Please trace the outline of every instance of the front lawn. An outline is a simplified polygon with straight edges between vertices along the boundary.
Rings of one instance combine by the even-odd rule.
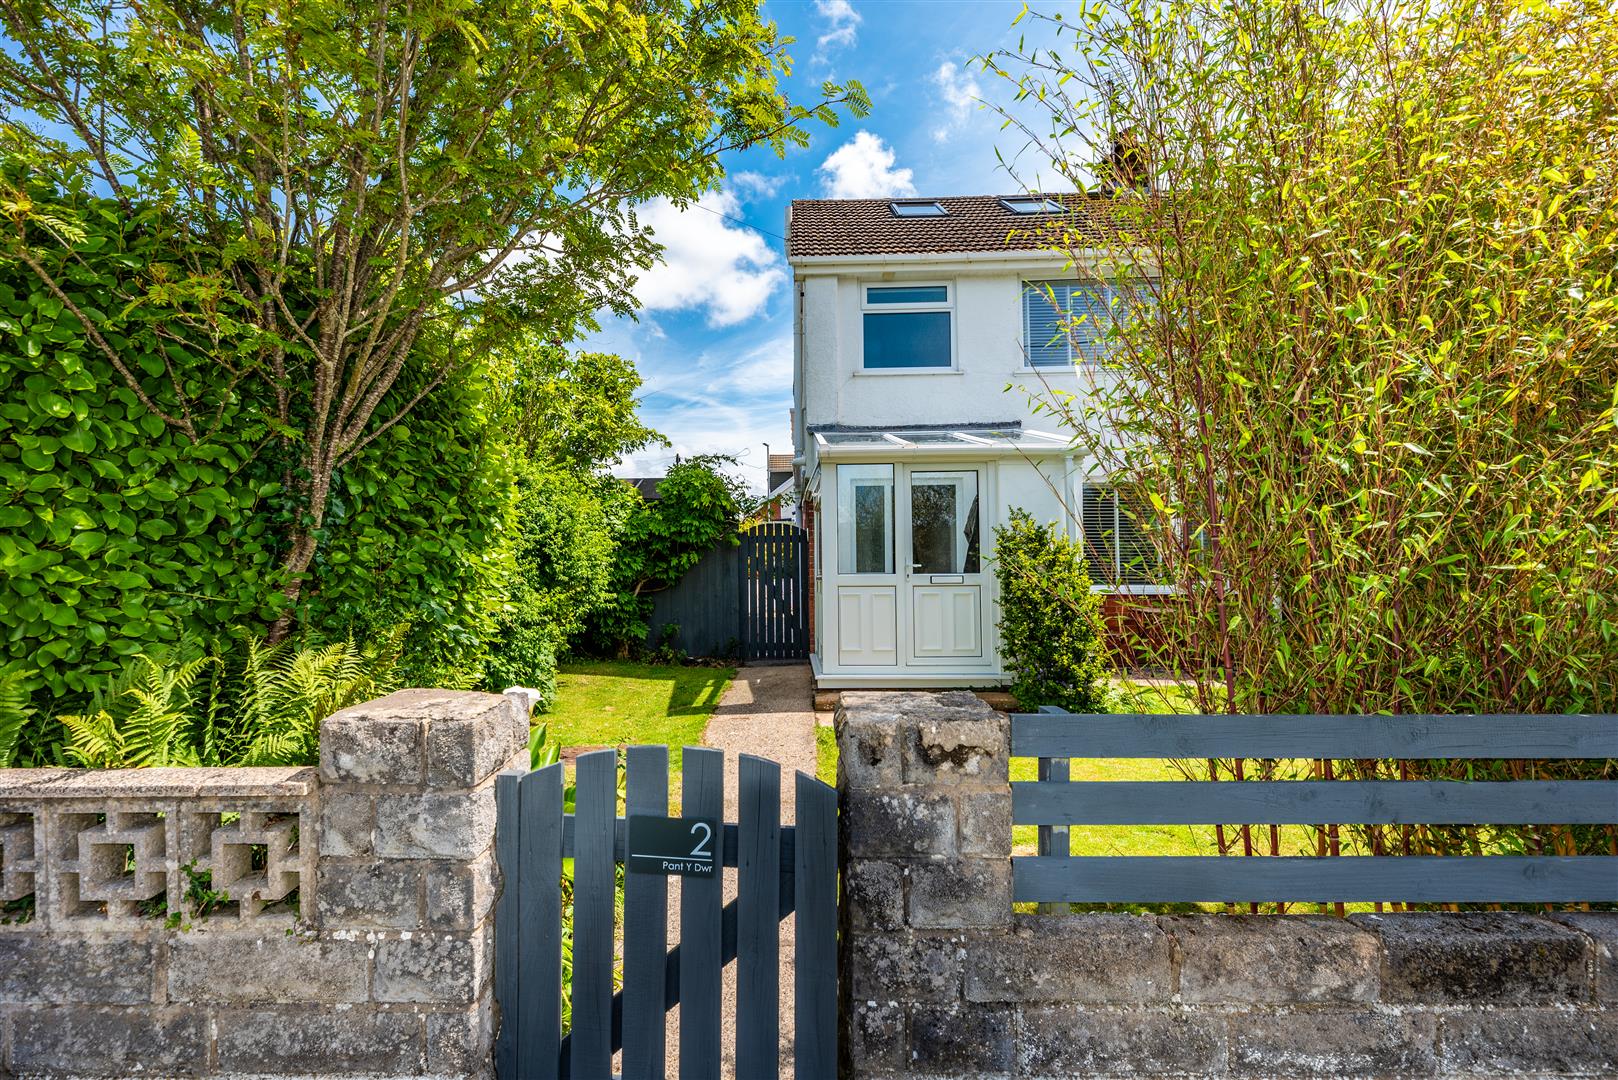
[[[707,721],[736,671],[730,668],[647,664],[613,661],[579,661],[560,664],[556,701],[551,711],[540,718],[549,725],[550,738],[563,747],[669,744],[672,772],[679,773],[682,745],[700,745]]]

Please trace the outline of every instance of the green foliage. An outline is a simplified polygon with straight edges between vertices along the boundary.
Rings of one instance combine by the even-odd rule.
[[[231,339],[229,371],[270,400],[277,454],[289,463],[277,556],[287,597],[296,602],[310,573],[344,469],[453,374],[522,325],[544,341],[567,341],[593,326],[598,312],[631,313],[634,274],[654,264],[659,248],[630,208],[658,196],[685,206],[720,181],[724,150],[763,145],[779,153],[807,143],[806,122],[836,123],[835,103],[862,114],[870,103],[859,86],[823,85],[824,100],[803,107],[786,100],[777,81],[791,69],[785,40],[752,0],[658,0],[627,9],[613,0],[572,0],[536,5],[379,8],[353,0],[265,1],[229,9],[97,0],[63,6],[26,2],[0,7],[11,49],[0,50],[0,81],[7,108],[0,139],[38,175],[88,178],[129,216],[159,205],[192,236],[198,257],[177,275],[134,291],[130,302]],[[78,271],[48,262],[63,240],[94,229],[73,207],[40,208],[7,198],[0,257],[25,267],[51,297]],[[200,443],[204,413],[182,399],[150,418]],[[119,342],[91,339],[109,363],[121,355]],[[290,610],[274,622],[272,641],[290,632]],[[234,295],[252,298],[240,309],[220,300]],[[138,377],[119,373],[126,392]]]
[[[142,309],[126,310],[122,297],[175,276],[185,250],[154,210],[127,212],[109,200],[76,199],[74,207],[84,225],[76,242],[42,254],[69,298],[129,365],[136,389],[125,384],[109,358],[93,346],[77,319],[24,268],[0,258],[0,577],[0,670],[26,668],[35,700],[75,709],[95,686],[137,653],[165,648],[188,636],[209,635],[236,621],[273,618],[278,601],[267,502],[280,488],[256,459],[269,430],[219,367],[221,343],[178,320],[152,319]],[[196,440],[166,425],[154,410],[179,410],[183,401],[206,419]],[[13,193],[45,208],[62,202],[37,186]]]
[[[93,712],[58,717],[67,733],[65,756],[68,764],[90,768],[135,768],[201,764],[191,737],[191,692],[199,674],[213,658],[199,658],[168,666],[140,653],[129,670],[106,690],[98,692],[92,702]]]
[[[296,649],[291,642],[265,647],[249,637],[239,650],[215,651],[183,660],[138,655],[120,675],[95,694],[86,713],[58,717],[65,740],[56,756],[62,764],[93,768],[315,764],[318,760],[318,726],[327,715],[394,689],[400,634],[365,650],[348,641]],[[197,685],[206,670],[213,676],[206,688]]]
[[[33,672],[18,670],[0,673],[0,768],[6,768],[21,764],[21,758],[18,752],[24,731],[35,711],[29,703],[30,696],[25,684]]]
[[[1162,197],[1127,190],[1112,197],[1124,227],[1100,249],[1075,233],[1058,246],[1135,280],[1157,300],[1112,326],[1111,377],[1091,400],[1046,401],[1109,474],[1153,497],[1143,520],[1177,596],[1163,607],[1162,639],[1136,643],[1193,685],[1201,711],[1329,713],[1562,713],[1618,710],[1618,193],[1611,83],[1618,57],[1618,22],[1604,1],[1319,7],[1266,0],[1234,6],[1184,2],[1091,10],[1048,25],[1063,38],[1062,62],[1022,54],[990,60],[1043,110],[1039,156],[1073,179],[1120,144],[1135,148]],[[1400,826],[1344,835],[1345,849],[1445,854],[1517,848],[1569,855],[1610,846],[1605,828],[1488,831]],[[1612,764],[1347,762],[1305,764],[1305,775],[1487,779],[1601,776]],[[1216,776],[1243,776],[1241,761],[1215,763]]]
[[[624,654],[646,642],[652,593],[672,586],[718,543],[739,544],[738,529],[757,503],[742,482],[724,471],[735,459],[719,455],[699,455],[675,464],[659,483],[656,500],[635,504],[621,532],[612,578],[613,596],[591,622],[589,643],[600,652]]]
[[[491,376],[475,368],[458,373],[421,403],[405,421],[388,429],[340,473],[299,606],[300,623],[324,638],[378,639],[407,623],[398,678],[407,685],[467,688],[485,683],[484,663],[497,636],[513,568],[515,476],[518,465],[502,427],[504,413]],[[405,389],[422,387],[429,377],[420,372],[409,375]]]
[[[1092,591],[1089,573],[1079,544],[1048,524],[1040,524],[1023,510],[1013,510],[1008,524],[995,528],[995,570],[1000,593],[1001,654],[1013,678],[1012,691],[1024,709],[1052,705],[1076,712],[1108,711],[1107,674],[1100,596]]]

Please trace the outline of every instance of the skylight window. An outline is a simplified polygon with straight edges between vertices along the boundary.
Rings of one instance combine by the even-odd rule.
[[[999,200],[1002,206],[1013,213],[1022,215],[1045,214],[1055,214],[1064,212],[1065,208],[1060,202],[1052,199],[1036,197],[1007,197]]]
[[[947,212],[938,201],[925,200],[921,201],[891,202],[890,207],[895,216],[903,218],[936,217],[947,216]]]

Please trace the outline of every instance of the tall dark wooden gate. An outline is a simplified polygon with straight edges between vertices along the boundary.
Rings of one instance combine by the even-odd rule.
[[[759,525],[742,532],[738,574],[741,593],[741,648],[743,660],[779,660],[806,659],[809,654],[807,583],[807,541],[803,530],[793,523],[776,521]]]
[[[618,865],[644,857],[631,850],[632,830],[669,814],[668,747],[637,746],[628,748],[623,817],[618,817],[617,751],[600,750],[577,758],[574,810],[568,814],[561,763],[525,774],[498,776],[496,851],[504,882],[495,913],[495,983],[501,1018],[494,1051],[499,1080],[610,1080],[614,1053],[622,1050],[622,1080],[665,1080],[665,1012],[679,1007],[678,1075],[684,1080],[714,1080],[721,1075],[721,972],[736,961],[735,1075],[746,1080],[773,1080],[779,1076],[779,922],[794,911],[794,1071],[799,1080],[820,1080],[836,1076],[836,790],[800,772],[795,776],[795,826],[780,826],[780,766],[745,754],[739,759],[739,822],[724,823],[723,752],[684,747],[680,818],[651,824],[680,833],[687,824],[697,841],[683,860],[702,861],[704,850],[717,865],[709,875],[681,877],[677,946],[668,949],[668,877],[624,867],[621,991],[615,992],[615,885]],[[572,859],[571,977],[564,981],[563,860]],[[723,905],[723,866],[737,871],[737,896]],[[563,1028],[563,988],[570,990],[571,1029]]]

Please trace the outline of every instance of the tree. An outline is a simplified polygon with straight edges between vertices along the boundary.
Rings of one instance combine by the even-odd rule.
[[[739,146],[803,144],[807,119],[835,123],[838,102],[862,113],[868,103],[858,84],[824,86],[824,100],[809,108],[787,102],[775,80],[790,67],[784,40],[750,0],[654,0],[630,6],[599,0],[504,8],[447,0],[403,7],[342,0],[249,0],[223,5],[184,0],[95,0],[65,8],[44,0],[0,0],[0,17],[13,46],[0,51],[0,96],[7,108],[3,139],[32,168],[57,177],[90,176],[126,209],[154,201],[190,232],[198,255],[168,280],[126,300],[249,342],[218,358],[234,378],[261,380],[273,393],[269,413],[287,456],[286,484],[297,505],[286,525],[281,563],[288,600],[296,600],[320,543],[339,471],[467,362],[519,323],[547,341],[568,341],[600,311],[629,312],[634,272],[651,264],[658,250],[631,207],[655,196],[686,204],[719,180],[719,153]],[[113,344],[95,334],[93,316],[69,301],[61,272],[45,256],[73,227],[10,197],[4,255],[27,266],[76,319],[133,392],[146,393]],[[171,408],[145,397],[154,416],[195,442],[208,424],[172,374],[178,400]],[[426,367],[408,394],[399,392],[401,373],[412,363]],[[226,326],[220,299],[244,305],[245,315]],[[291,629],[291,605],[270,631],[274,641]]]
[[[1047,401],[1116,479],[1152,497],[1143,519],[1175,592],[1158,663],[1193,682],[1204,712],[1600,712],[1618,708],[1618,183],[1617,20],[1606,2],[1313,5],[1267,0],[1228,5],[1178,2],[1090,11],[1053,25],[1063,47],[990,58],[1040,118],[1023,122],[1040,158],[1082,185],[1122,131],[1138,146],[1157,188],[1112,193],[1118,231],[1098,241],[1073,232],[1059,246],[1085,272],[1135,281],[1143,303],[1122,302],[1110,330],[1112,379],[1089,401]],[[1366,833],[1369,850],[1471,851],[1475,833],[1406,827]],[[1607,846],[1611,833],[1589,829],[1517,837],[1566,854]],[[1336,762],[1341,775],[1388,775],[1388,762]],[[1443,763],[1399,765],[1403,775],[1453,775]],[[1548,768],[1551,775],[1594,775],[1600,762]],[[1522,763],[1494,763],[1466,775],[1514,775]],[[1208,763],[1214,775],[1242,775],[1240,762]]]

